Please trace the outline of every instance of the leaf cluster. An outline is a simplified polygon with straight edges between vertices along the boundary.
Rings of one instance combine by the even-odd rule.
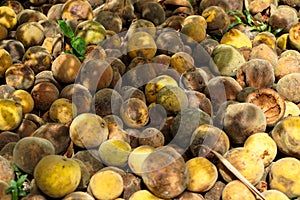
[[[272,28],[269,24],[265,22],[261,22],[254,19],[252,15],[250,14],[248,10],[237,10],[235,11],[229,10],[226,11],[235,18],[235,20],[234,22],[230,24],[229,29],[233,28],[233,27],[241,24],[244,25],[249,25],[251,28],[251,30],[256,31],[262,32],[267,31],[272,33],[275,35],[282,31],[284,29],[280,29],[272,30]]]
[[[64,52],[68,53],[73,54],[81,60],[83,60],[86,52],[86,43],[83,38],[79,37],[76,37],[73,31],[69,25],[63,20],[59,20],[57,21],[64,35],[71,40],[70,42],[72,49],[73,50],[68,50]]]
[[[6,194],[11,193],[12,193],[12,200],[18,200],[19,197],[23,197],[26,196],[27,193],[24,187],[24,184],[27,178],[28,174],[24,174],[24,176],[22,173],[15,164],[14,166],[13,164],[13,168],[15,172],[16,176],[16,180],[10,180],[9,185],[9,187],[5,190]]]

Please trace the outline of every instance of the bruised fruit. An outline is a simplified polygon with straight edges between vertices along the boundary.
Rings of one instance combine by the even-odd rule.
[[[20,124],[23,116],[22,107],[20,104],[15,101],[11,100],[4,99],[0,99],[0,130],[3,131],[7,131],[16,129]]]
[[[290,198],[294,198],[299,196],[300,194],[300,179],[298,178],[300,174],[300,163],[298,159],[291,157],[286,157],[278,160],[271,165],[271,168],[269,174],[269,179],[270,189],[273,189],[278,190],[284,193],[284,194]]]
[[[64,124],[72,122],[73,119],[76,114],[76,108],[74,104],[68,99],[64,98],[59,98],[52,103],[49,109],[49,116],[52,121]]]
[[[22,89],[26,90],[32,87],[34,83],[35,75],[33,70],[29,67],[24,64],[14,64],[8,68],[5,73],[5,77],[6,83],[7,84],[16,88],[17,89]]]
[[[170,67],[171,67],[175,70],[181,74],[188,70],[193,69],[195,67],[194,64],[194,60],[192,56],[185,52],[178,52],[174,54],[171,57],[170,63]]]
[[[32,136],[37,137],[43,138],[49,140],[53,145],[55,149],[55,154],[61,154],[66,152],[68,147],[69,147],[70,143],[69,128],[65,125],[58,123],[47,123],[43,125],[42,125],[35,130]]]
[[[45,156],[50,155],[54,155],[55,151],[54,147],[50,141],[46,139],[37,137],[25,137],[18,141],[15,146],[13,152],[13,160],[16,165],[22,170],[27,173],[32,174],[38,162]]]
[[[300,116],[288,116],[277,123],[271,132],[271,137],[273,138],[277,145],[279,150],[283,153],[287,155],[293,156],[297,158],[300,158],[300,149],[299,145],[300,139],[298,132],[300,128]]]
[[[225,133],[225,132],[218,128],[212,125],[204,124],[196,128],[193,133],[191,138],[190,145],[189,147],[193,156],[198,157],[196,156],[204,157],[214,162],[216,161],[214,154],[213,154],[207,150],[207,148],[211,149],[223,155],[228,151],[230,146],[230,142],[228,137]]]
[[[22,111],[25,115],[25,113],[29,113],[33,110],[34,106],[34,101],[30,93],[25,90],[24,90],[18,89],[20,90],[15,90],[15,91],[11,93],[10,98],[17,102],[18,103],[22,106]]]
[[[116,172],[112,170],[107,170],[103,171],[100,171],[95,174],[92,176],[88,187],[88,191],[90,191],[93,196],[97,199],[115,199],[121,195],[123,191],[123,180],[121,175]]]
[[[106,31],[104,27],[99,23],[96,21],[83,21],[78,24],[75,31],[75,35],[76,37],[80,37],[84,40],[87,45],[96,45],[103,41],[104,40],[106,35]]]
[[[216,181],[218,177],[218,171],[215,165],[205,158],[201,157],[196,157],[187,161],[186,164],[189,174],[189,182],[187,186],[188,191],[199,192],[203,192],[207,191],[212,188]]]
[[[188,184],[189,180],[188,170],[184,161],[181,155],[173,148],[168,146],[163,146],[165,147],[160,147],[155,149],[144,161],[141,168],[142,172],[142,177],[143,181],[147,187],[152,193],[158,197],[166,199],[173,198],[177,196],[183,192],[186,188]]]
[[[252,48],[252,44],[250,40],[247,36],[247,35],[238,30],[233,28],[234,29],[232,29],[224,34],[220,42],[222,44],[228,44],[233,46],[237,48],[248,47],[248,48]]]
[[[99,116],[95,114],[89,113],[82,113],[73,119],[70,126],[70,135],[71,139],[75,145],[76,145],[83,148],[92,148],[97,147],[107,139],[108,135],[108,128],[106,122]]]
[[[293,73],[289,74],[280,79],[277,84],[276,87],[277,92],[286,100],[296,103],[300,102],[300,95],[298,91],[299,91],[300,87],[300,73]]]
[[[233,148],[224,154],[224,158],[228,160],[249,182],[254,185],[258,183],[261,179],[263,177],[264,169],[264,164],[262,159],[255,153],[243,147],[236,147],[238,148]],[[219,166],[219,171],[221,175],[225,181],[229,182],[237,178],[230,172],[228,170],[224,165],[220,163]]]
[[[243,144],[246,139],[251,135],[257,132],[264,132],[266,129],[266,118],[262,110],[257,106],[251,103],[236,103],[227,106],[224,117],[223,122],[223,128],[225,132],[229,137],[231,142],[235,144]]]
[[[262,160],[263,160],[264,164],[265,167],[271,164],[275,158],[277,154],[277,146],[274,140],[266,133],[256,133],[248,137],[244,144],[244,147],[249,150],[252,151],[258,155],[259,155]]]
[[[156,102],[158,92],[165,86],[167,85],[171,85],[178,86],[177,82],[171,77],[166,75],[162,75],[157,77],[156,77],[148,82],[145,87],[145,95],[148,103]]]
[[[131,58],[140,57],[148,58],[149,59],[155,56],[156,52],[157,49],[156,44],[153,38],[149,33],[142,31],[140,32],[134,32],[130,38],[129,37],[128,46],[128,54]]]
[[[39,161],[34,170],[34,178],[39,189],[44,193],[50,197],[55,198],[61,198],[70,193],[75,191],[80,182],[81,176],[81,170],[79,164],[74,160],[58,155],[49,155],[44,157]]]
[[[149,119],[149,115],[147,106],[145,102],[139,99],[135,98],[129,98],[128,100],[124,101],[122,105],[121,104],[120,113],[121,117],[125,125],[129,127],[136,128],[145,126],[148,123]]]
[[[7,6],[1,6],[0,9],[0,24],[4,26],[5,28],[9,29],[13,29],[17,24],[17,15],[13,9]]]
[[[78,23],[85,20],[92,20],[93,16],[93,13],[92,8],[88,0],[70,0],[65,2],[62,8],[61,14],[61,18],[65,21],[67,20],[71,20],[77,23]]]
[[[167,85],[164,87],[158,92],[156,102],[157,104],[161,104],[164,107],[168,114],[176,114],[188,107],[188,100],[187,96],[183,90],[179,87],[177,86]]]
[[[20,41],[21,41],[24,46],[25,47],[29,47],[34,46],[41,45],[43,41],[45,36],[43,27],[37,22],[26,22],[18,26],[18,27],[16,31],[16,39]],[[32,34],[33,33],[35,34]]]
[[[12,58],[10,54],[4,49],[0,49],[0,78],[4,78],[5,72],[12,64]]]
[[[200,42],[205,39],[206,35],[206,31],[205,27],[201,24],[196,22],[188,22],[190,23],[185,23],[181,29],[181,31],[180,32],[185,35],[183,38],[184,41],[193,43],[194,42]]]
[[[126,142],[121,140],[115,139],[109,139],[101,144],[99,148],[99,155],[102,161],[108,166],[125,167],[127,163],[129,154],[130,154],[131,150],[131,146]]]
[[[159,130],[155,128],[151,127],[147,127],[149,128],[144,129],[139,136],[139,145],[148,145],[154,147],[154,148],[159,147],[164,145],[165,141],[165,139],[163,133]]]

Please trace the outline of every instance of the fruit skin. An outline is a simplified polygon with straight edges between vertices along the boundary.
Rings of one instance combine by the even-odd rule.
[[[300,172],[300,162],[298,159],[291,157],[285,157],[278,160],[272,164],[270,170],[269,175],[269,179],[270,189],[275,189],[280,191],[290,198],[294,198],[299,196],[300,194],[300,178],[299,180]]]
[[[291,73],[281,78],[278,82],[276,86],[276,89],[279,94],[286,100],[296,103],[300,102],[300,96],[299,92],[300,88],[300,73]]]
[[[187,186],[188,191],[199,192],[203,192],[207,191],[212,188],[216,181],[218,177],[218,171],[215,165],[205,158],[201,157],[196,157],[187,161],[186,164],[189,174],[189,182]]]
[[[237,29],[233,28],[232,29],[224,34],[220,42],[222,44],[228,44],[233,46],[237,48],[248,47],[248,48],[252,48],[252,44],[249,38],[243,33]]]
[[[148,82],[145,87],[145,95],[148,103],[151,103],[156,102],[158,92],[165,86],[167,85],[171,85],[178,86],[177,82],[171,77],[167,75],[162,75],[158,76]]]
[[[146,159],[149,154],[153,152],[155,148],[151,146],[146,145],[142,145],[134,149],[133,150],[129,155],[128,160],[128,164],[131,170],[136,174],[140,176],[143,172],[141,170],[142,164],[145,159]]]
[[[287,155],[295,157],[299,159],[300,157],[300,149],[299,145],[300,141],[299,134],[298,135],[300,128],[300,116],[288,116],[277,123],[271,132],[271,137],[273,138],[277,145],[279,150],[283,153]]]
[[[268,190],[267,190],[263,192],[262,191],[262,195],[267,199],[265,200],[289,200],[289,198],[283,193],[278,190],[270,189]]]
[[[75,31],[75,35],[76,37],[80,37],[84,39],[87,45],[91,45],[93,44],[97,45],[98,44],[104,40],[106,36],[106,31],[103,25],[102,25],[96,21],[85,21],[78,24]]]
[[[148,123],[149,119],[148,109],[146,103],[139,99],[135,98],[130,98],[122,103],[120,110],[120,114],[123,121],[128,127],[135,128],[142,127],[146,125]]]
[[[1,6],[0,9],[0,24],[4,26],[5,28],[9,29],[13,29],[17,24],[17,15],[14,10],[7,6]]]
[[[128,157],[131,151],[131,146],[126,142],[122,140],[116,139],[109,139],[101,144],[98,151],[99,151],[99,155],[103,163],[104,163],[108,166],[114,166],[119,167],[121,168],[126,166],[128,161]]]
[[[85,200],[95,200],[91,195],[85,192],[80,191],[76,191],[74,192],[73,192],[64,197],[63,200],[82,200],[80,199]]]
[[[222,194],[222,200],[239,200],[241,199],[254,200],[256,199],[252,192],[241,182],[239,180],[235,180],[230,182],[224,187]]]
[[[107,139],[109,131],[106,122],[99,116],[95,114],[89,113],[82,113],[73,119],[70,126],[70,131],[69,129],[71,139],[74,143],[76,145],[82,148],[92,148],[97,147],[101,144]]]
[[[0,130],[3,131],[8,131],[13,130],[17,128],[21,122],[23,116],[22,107],[22,106],[16,102],[12,100],[2,99],[0,99],[0,123]]]
[[[121,195],[123,191],[123,181],[122,176],[118,173],[112,170],[107,170],[98,172],[92,176],[88,187],[88,191],[90,191],[96,199],[103,200],[115,199]]]
[[[139,199],[148,200],[162,200],[162,199],[157,197],[151,193],[147,190],[140,190],[132,194],[132,196],[130,196],[129,200],[141,200]]]
[[[51,155],[55,154],[55,149],[52,143],[48,140],[43,138],[35,137],[25,137],[23,138],[17,142],[13,150],[13,161],[18,167],[19,168],[25,172],[31,174],[33,174],[34,169],[39,161],[45,156]]]
[[[130,38],[129,37],[128,46],[128,55],[132,58],[138,57],[138,56],[147,58],[148,59],[153,58],[156,53],[157,48],[154,40],[150,34],[146,32],[142,31],[140,32],[134,32]]]
[[[264,171],[264,167],[263,160],[256,154],[248,149],[247,149],[243,147],[237,147],[230,150],[224,154],[224,157],[252,184],[255,185],[260,181],[263,176]],[[219,167],[218,168],[221,175],[225,181],[229,182],[237,178],[230,172],[228,170],[222,163],[219,163]]]
[[[11,94],[10,98],[22,105],[22,111],[25,115],[25,113],[30,113],[34,108],[34,101],[30,93],[29,93],[25,90],[23,90],[19,89],[21,90],[16,90]]]
[[[64,98],[60,98],[56,100],[55,100],[50,107],[49,111],[49,115],[50,119],[56,122],[64,124],[71,123],[73,119],[76,114],[76,107],[71,101],[71,100]]]
[[[161,104],[164,107],[168,114],[176,114],[188,107],[188,100],[187,96],[183,90],[180,87],[176,86],[168,85],[164,87],[158,92],[156,102],[157,104]]]
[[[12,65],[13,61],[12,63],[12,58],[10,54],[4,49],[0,49],[0,78],[4,78],[5,72],[8,68],[8,67]]]
[[[81,178],[81,170],[79,164],[74,160],[58,155],[49,155],[42,158],[36,166],[34,170],[34,178],[39,189],[44,193],[50,197],[56,198],[60,198],[72,192],[76,189],[80,182]]]
[[[273,161],[275,158],[277,154],[277,146],[274,140],[266,133],[256,133],[248,137],[244,144],[244,147],[249,150],[252,151],[261,157],[264,163],[265,168],[266,167],[270,165]]]
[[[229,137],[231,142],[237,144],[243,144],[246,139],[251,135],[257,132],[264,132],[266,129],[266,118],[262,110],[257,106],[251,103],[238,103],[230,105],[226,108],[225,115],[223,121],[223,129]]]
[[[160,147],[155,149],[145,160],[142,165],[142,178],[144,182],[147,187],[155,196],[166,199],[173,198],[177,196],[183,192],[186,188],[189,180],[187,167],[182,156],[173,148],[169,146]]]

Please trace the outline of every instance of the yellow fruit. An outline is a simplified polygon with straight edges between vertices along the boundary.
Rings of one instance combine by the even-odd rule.
[[[270,188],[278,190],[282,192],[287,196],[290,198],[292,198],[300,196],[300,162],[298,159],[291,157],[285,157],[278,160],[274,163],[271,166],[269,174],[269,180]]]
[[[235,28],[232,29],[224,34],[220,42],[222,44],[228,44],[233,46],[237,48],[245,47],[252,48],[252,43],[248,36],[237,29],[233,29]]]
[[[286,50],[287,47],[289,34],[287,33],[284,34],[278,37],[276,41],[277,47],[278,47],[282,50]]]
[[[148,103],[151,103],[156,102],[157,95],[160,90],[165,86],[167,85],[171,85],[178,86],[178,85],[175,79],[174,79],[170,76],[166,75],[162,75],[157,77],[156,77],[148,82],[145,87],[145,95]]]
[[[34,170],[34,178],[39,189],[44,193],[50,197],[56,198],[60,198],[72,192],[76,189],[80,182],[81,178],[81,170],[79,164],[74,160],[58,155],[48,155],[41,159],[36,166]]]
[[[289,101],[285,101],[285,106],[286,104],[285,110],[284,117],[291,116],[300,116],[300,108],[294,103]]]
[[[186,17],[183,22],[182,25],[183,27],[186,23],[187,24],[191,22],[193,22],[201,24],[205,30],[207,27],[207,23],[204,17],[199,15],[191,15],[187,17]]]
[[[128,45],[128,55],[132,58],[138,57],[142,57],[150,59],[150,58],[154,57],[155,54],[157,49],[156,44],[153,38],[149,33],[145,32],[136,32],[132,34],[133,35],[129,38]]]
[[[263,43],[270,47],[270,48],[275,50],[276,48],[276,38],[273,33],[267,32],[262,32],[260,33],[256,36],[255,37],[252,42],[254,47],[255,46],[256,46],[262,43]]]
[[[12,59],[9,53],[4,49],[0,49],[0,78],[4,78],[5,72],[8,68],[8,67],[12,65]]]
[[[241,182],[237,180],[236,180],[229,182],[224,188],[222,192],[222,200],[239,200],[243,199],[248,200],[256,200],[255,196],[252,193],[247,187],[246,185],[245,185]]]
[[[83,113],[74,118],[70,126],[70,137],[74,144],[80,147],[85,148],[92,148],[97,147],[108,138],[108,133],[109,133],[107,125],[105,121],[99,116],[95,114],[89,113]]]
[[[151,193],[147,190],[140,190],[134,193],[130,196],[129,200],[162,200],[162,199],[157,197]]]
[[[126,142],[122,140],[114,139],[109,139],[101,144],[99,148],[99,155],[102,161],[108,166],[124,167],[127,163],[129,154],[130,154],[131,150],[131,146]]]
[[[207,191],[212,188],[216,181],[218,177],[218,171],[215,165],[205,158],[201,157],[196,157],[187,161],[186,164],[189,174],[189,182],[187,188],[189,190],[195,192],[203,192]]]
[[[155,148],[147,145],[143,145],[134,149],[129,155],[128,160],[128,164],[130,168],[135,174],[140,175],[144,172],[141,171],[141,169],[143,162],[151,152],[153,152]]]
[[[194,22],[189,22],[182,26],[181,33],[187,36],[188,37],[184,37],[183,39],[188,42],[200,42],[205,39],[206,35],[206,30],[202,24]]]
[[[88,187],[88,191],[90,191],[96,199],[103,200],[110,200],[115,199],[121,195],[123,191],[123,180],[121,176],[121,175],[114,171],[110,170],[104,170],[106,171],[102,171],[98,172],[92,176]]]
[[[34,101],[30,93],[25,90],[24,90],[18,89],[20,90],[16,90],[11,94],[10,98],[17,102],[22,106],[22,110],[24,114],[32,111],[34,107]]]
[[[13,9],[12,9],[7,6],[1,6],[0,9],[0,24],[7,28],[8,29],[13,29],[17,24],[17,16]]]
[[[187,70],[191,69],[195,67],[194,64],[194,60],[192,56],[185,52],[178,52],[173,55],[172,56],[170,62],[170,66],[181,74],[185,72]]]
[[[63,98],[59,98],[52,103],[49,110],[49,118],[55,122],[66,124],[67,123],[72,122],[73,119],[76,114],[76,107],[69,99]]]
[[[266,133],[255,133],[247,138],[244,144],[244,147],[249,150],[255,153],[261,157],[264,163],[264,166],[267,166],[272,163],[272,162],[275,158],[277,154],[277,146],[274,140]]]
[[[262,194],[265,198],[267,200],[289,200],[289,198],[283,193],[277,190],[274,190],[270,189],[272,190],[267,190],[263,192],[262,193]]]
[[[18,103],[16,101],[4,99],[0,99],[0,130],[2,131],[6,131],[13,130],[18,127],[21,122],[23,114],[22,111],[22,106]]]
[[[103,25],[102,25],[96,21],[83,21],[77,25],[75,32],[76,37],[80,37],[84,39],[87,45],[92,45],[92,44],[96,45],[104,40],[106,36],[106,31]]]

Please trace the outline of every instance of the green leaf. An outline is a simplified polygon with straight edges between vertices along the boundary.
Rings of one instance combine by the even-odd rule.
[[[57,21],[62,31],[65,36],[71,39],[74,37],[74,33],[70,26],[63,20],[59,20]]]
[[[86,44],[84,40],[80,37],[76,37],[71,40],[71,45],[74,50],[81,56],[84,56],[86,52]]]
[[[24,190],[20,190],[19,192],[19,196],[22,197],[26,196],[27,194]]]
[[[17,184],[18,188],[20,186],[22,186],[28,175],[26,174],[24,175],[23,175],[17,180]]]
[[[6,194],[10,193],[12,191],[17,189],[14,187],[10,187],[5,190]]]
[[[282,28],[280,28],[275,30],[271,33],[273,33],[275,35],[279,33],[284,29]]]
[[[250,14],[248,10],[244,10],[244,12],[246,16],[247,23],[250,25],[254,24],[253,23],[252,15]]]
[[[229,27],[229,29],[231,29],[235,26],[239,25],[240,24],[244,24],[242,22],[236,21],[232,23],[231,23]]]
[[[17,182],[14,180],[10,180],[9,182],[9,186],[12,187],[18,188],[17,187]]]

